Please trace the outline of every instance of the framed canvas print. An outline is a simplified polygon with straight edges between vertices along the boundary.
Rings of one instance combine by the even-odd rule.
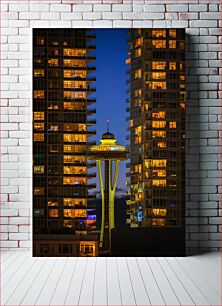
[[[48,29],[33,29],[33,256],[185,256],[185,108],[186,102],[185,49],[185,29],[163,28],[159,29]]]

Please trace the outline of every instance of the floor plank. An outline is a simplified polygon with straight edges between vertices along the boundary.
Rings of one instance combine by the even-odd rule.
[[[60,257],[62,258],[59,258],[54,269],[52,271],[48,278],[46,283],[41,292],[35,304],[36,305],[50,305],[51,300],[58,282],[62,274],[67,258],[63,257],[65,258]]]
[[[193,302],[192,298],[186,290],[182,283],[179,279],[177,275],[178,274],[175,274],[171,267],[168,263],[165,258],[159,258],[158,261],[160,266],[166,277],[171,285],[172,288],[174,288],[174,291],[181,305],[195,305],[194,300]]]
[[[64,305],[78,305],[79,301],[80,294],[82,286],[84,276],[86,268],[87,258],[82,257],[78,257],[77,260],[76,264],[71,280],[68,290],[67,295],[65,300]]]
[[[108,305],[122,305],[120,289],[120,284],[118,275],[117,264],[117,258],[115,257],[108,257],[107,260],[107,295]]]
[[[200,272],[197,273],[187,262],[184,258],[176,258],[176,260],[184,271],[188,274],[189,274],[193,281],[196,285],[200,291],[206,299],[210,305],[219,305],[221,301],[220,298],[220,297],[215,290],[215,289],[210,286],[201,276]]]
[[[39,259],[36,261],[35,262],[24,276],[24,277],[20,283],[18,285],[7,301],[6,305],[20,305],[21,302],[24,296],[29,289],[30,285],[41,270],[44,265],[46,264],[46,260],[43,258]]]
[[[131,258],[127,258],[127,264],[130,275],[132,286],[134,289],[134,293],[137,306],[138,305],[150,305],[150,300],[149,300],[146,288],[144,284],[143,277],[142,279],[141,273],[137,264],[137,261],[135,257],[129,257]]]
[[[117,262],[118,274],[120,285],[120,289],[121,295],[122,305],[136,305],[135,297],[129,272],[126,260],[126,258],[117,258]]]
[[[177,274],[180,278],[180,279],[184,285],[187,291],[196,305],[209,305],[208,301],[207,300],[200,291],[194,282],[193,282],[191,276],[186,273],[185,272],[178,263],[175,258],[169,257],[171,258],[167,258],[167,260],[169,264],[176,275]]]
[[[7,271],[13,264],[13,267],[15,263],[16,265],[16,261],[23,255],[22,252],[15,252],[17,253],[13,256],[10,256],[5,262],[5,264],[1,266],[2,268],[1,267],[1,272],[2,274],[7,272]]]
[[[159,264],[159,263],[156,258],[154,258],[148,260],[148,263],[153,273],[155,278],[163,297],[166,304],[167,305],[178,305],[180,304],[178,299],[176,295],[174,290],[166,277],[165,273],[164,273]]]
[[[77,259],[77,258],[68,257],[64,270],[60,278],[55,291],[51,300],[50,305],[64,305],[67,295],[70,285],[73,274],[76,267]]]
[[[141,273],[149,298],[151,305],[165,305],[165,303],[157,283],[154,277],[152,270],[151,270],[145,257],[140,257],[142,258],[137,258],[137,262],[140,269]]]
[[[106,258],[104,257],[98,257],[96,258],[95,275],[94,285],[93,298],[93,305],[106,305],[108,304],[107,297],[107,281],[106,276],[107,278],[106,263]]]
[[[199,272],[202,278],[204,278],[206,282],[208,282],[209,285],[215,289],[218,294],[222,293],[221,292],[221,268],[217,269],[217,273],[214,272],[209,264],[205,264],[205,261],[197,259],[195,256],[189,258],[189,262],[192,268],[193,269],[197,272]]]
[[[89,257],[86,264],[86,268],[82,284],[81,293],[80,291],[79,305],[92,305],[93,301],[93,296],[94,284],[95,274],[96,258],[94,257],[90,258]]]
[[[41,269],[36,277],[30,286],[29,289],[24,297],[21,302],[21,305],[35,305],[36,302],[43,288],[46,283],[53,268],[56,264],[57,258],[47,258],[45,263],[44,268]]]
[[[4,305],[16,289],[17,288],[19,284],[23,282],[23,280],[28,272],[32,267],[34,264],[36,260],[36,258],[34,259],[31,257],[27,256],[27,253],[24,253],[25,263],[20,266],[10,279],[10,283],[9,281],[5,282],[5,278],[3,276],[2,281],[1,299],[1,303]]]
[[[4,281],[2,282],[1,283],[1,291],[5,285],[6,287],[6,285],[16,273],[20,273],[17,271],[22,268],[20,267],[23,266],[26,261],[28,257],[23,255],[19,257],[16,262],[14,262],[7,270],[5,274],[4,271],[2,271],[1,276]]]
[[[0,263],[2,263],[6,260],[15,253],[11,251],[1,251],[0,254]]]

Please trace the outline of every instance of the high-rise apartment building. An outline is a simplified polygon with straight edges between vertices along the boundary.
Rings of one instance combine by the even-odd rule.
[[[127,220],[131,227],[170,228],[184,228],[185,184],[185,101],[186,97],[185,80],[185,29],[132,29],[130,33],[129,43],[130,47],[128,60],[130,77],[129,82],[129,93],[128,106],[129,118],[130,144],[130,200],[127,202],[129,206],[129,219]]]
[[[91,170],[96,165],[87,161],[87,148],[96,143],[90,140],[90,136],[95,135],[95,131],[91,128],[95,123],[95,119],[89,119],[96,111],[90,107],[96,100],[89,96],[95,92],[93,85],[95,77],[89,75],[95,71],[93,64],[95,57],[90,54],[95,48],[91,43],[95,37],[86,29],[33,29],[33,36],[33,232],[34,254],[39,256],[96,255],[97,243],[94,238],[88,234],[96,221],[87,214],[88,202],[93,196],[90,191],[96,186],[89,181],[96,176]]]

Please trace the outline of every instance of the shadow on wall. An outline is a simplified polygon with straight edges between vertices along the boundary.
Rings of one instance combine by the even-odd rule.
[[[186,254],[189,255],[200,253],[199,246],[199,239],[198,235],[199,231],[199,212],[200,190],[200,139],[200,107],[199,103],[200,93],[200,88],[198,71],[199,63],[198,53],[197,47],[198,45],[195,37],[186,34],[186,76],[187,84],[186,116],[186,156],[185,154],[186,162],[186,217],[185,221],[186,225]]]

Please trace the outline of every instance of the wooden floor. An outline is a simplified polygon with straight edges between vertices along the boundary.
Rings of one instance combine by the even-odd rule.
[[[221,305],[221,288],[220,265],[221,259],[219,253],[209,253],[202,255],[179,258],[106,258],[101,257],[95,258],[32,258],[29,252],[15,251],[17,252],[2,252],[1,257],[1,305],[125,305]]]

